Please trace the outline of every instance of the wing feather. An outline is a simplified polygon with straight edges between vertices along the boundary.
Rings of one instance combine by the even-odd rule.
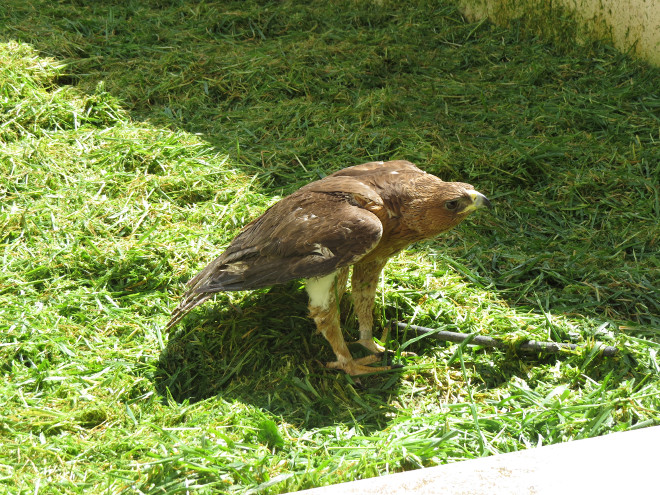
[[[292,195],[274,206],[243,230],[220,257],[191,282],[197,292],[256,289],[295,279],[326,275],[343,266],[351,264],[374,248],[382,233],[382,225],[377,217],[342,195],[312,192]]]
[[[370,162],[345,168],[331,174],[330,177],[348,176],[352,177],[373,176],[386,176],[393,172],[402,173],[402,172],[425,173],[411,162],[404,160],[393,160],[386,162],[379,161],[375,162]]]
[[[324,190],[309,190],[304,188],[276,203],[262,215],[247,225],[222,254],[212,262],[189,282],[187,291],[179,305],[173,313],[168,328],[172,327],[191,309],[207,299],[215,292],[256,289],[296,279],[323,276],[354,263],[375,248],[382,236],[383,226],[377,216],[361,206],[361,202],[355,199],[356,194],[361,197],[370,193],[366,189],[358,193],[347,192],[345,184],[339,186],[340,191],[331,185]]]

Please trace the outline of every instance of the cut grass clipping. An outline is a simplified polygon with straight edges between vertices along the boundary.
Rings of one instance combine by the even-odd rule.
[[[7,1],[0,9],[0,371],[0,491],[11,493],[280,493],[660,424],[658,251],[660,134],[659,71],[594,42],[579,47],[561,36],[572,29],[570,19],[559,19],[554,37],[539,38],[533,21],[515,23],[509,29],[466,23],[450,2],[415,2],[92,2]],[[401,328],[385,342],[405,369],[361,379],[359,387],[347,376],[322,369],[332,353],[306,316],[306,297],[299,282],[255,292],[221,294],[189,315],[174,336],[161,333],[186,281],[223,249],[240,228],[283,195],[338,168],[374,159],[408,159],[445,179],[471,182],[497,205],[492,213],[475,216],[450,234],[407,250],[388,264],[377,302],[377,325],[395,320],[439,330],[481,335],[512,343],[504,350],[438,342]],[[577,350],[551,355],[513,353],[515,344],[528,339],[577,344]],[[348,339],[357,337],[349,299],[343,301]],[[592,344],[597,341],[619,349],[617,357],[601,357]]]

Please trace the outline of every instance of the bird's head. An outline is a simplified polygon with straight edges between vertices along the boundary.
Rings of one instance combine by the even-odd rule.
[[[438,186],[440,190],[442,204],[443,209],[450,213],[463,218],[472,212],[482,207],[491,207],[491,204],[485,195],[475,190],[472,185],[463,183],[445,183]]]
[[[419,233],[422,238],[431,238],[454,227],[464,220],[471,213],[483,207],[490,207],[491,203],[485,195],[475,190],[472,185],[458,182],[445,182],[430,174],[425,174],[413,189],[415,193],[408,204],[404,206],[404,216],[410,219],[406,222],[408,227]]]

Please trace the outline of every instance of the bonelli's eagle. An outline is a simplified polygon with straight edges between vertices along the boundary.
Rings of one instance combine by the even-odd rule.
[[[489,200],[469,184],[444,181],[421,170],[409,161],[398,161],[372,162],[346,168],[305,186],[278,202],[244,228],[233,240],[224,252],[188,282],[185,295],[172,314],[168,329],[175,325],[190,310],[208,299],[216,292],[257,289],[297,279],[304,279],[309,298],[309,312],[318,329],[329,342],[337,360],[326,365],[331,368],[341,369],[354,376],[384,369],[368,366],[378,359],[379,347],[372,338],[374,300],[379,276],[388,259],[413,242],[431,238],[456,226],[472,212],[483,206],[490,206]],[[355,312],[359,321],[360,343],[374,354],[359,359],[353,359],[341,332],[338,300],[343,296],[350,266],[353,266],[351,283]]]

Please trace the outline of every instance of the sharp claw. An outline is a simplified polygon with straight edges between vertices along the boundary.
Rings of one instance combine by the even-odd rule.
[[[373,353],[381,353],[387,351],[384,347],[376,343],[371,339],[361,339],[355,342],[360,345],[369,351]]]
[[[386,371],[392,368],[389,366],[375,366],[373,367],[365,365],[377,361],[378,359],[375,355],[371,355],[355,360],[355,359],[345,362],[334,361],[326,363],[326,368],[341,370],[352,376],[376,373],[382,371]]]
[[[384,353],[393,354],[397,352],[392,349],[387,349],[370,339],[362,339],[353,342],[359,344],[366,349],[376,355],[380,355],[381,358]],[[403,351],[399,353],[401,356],[406,357],[416,356],[416,354],[412,352],[407,351]]]

